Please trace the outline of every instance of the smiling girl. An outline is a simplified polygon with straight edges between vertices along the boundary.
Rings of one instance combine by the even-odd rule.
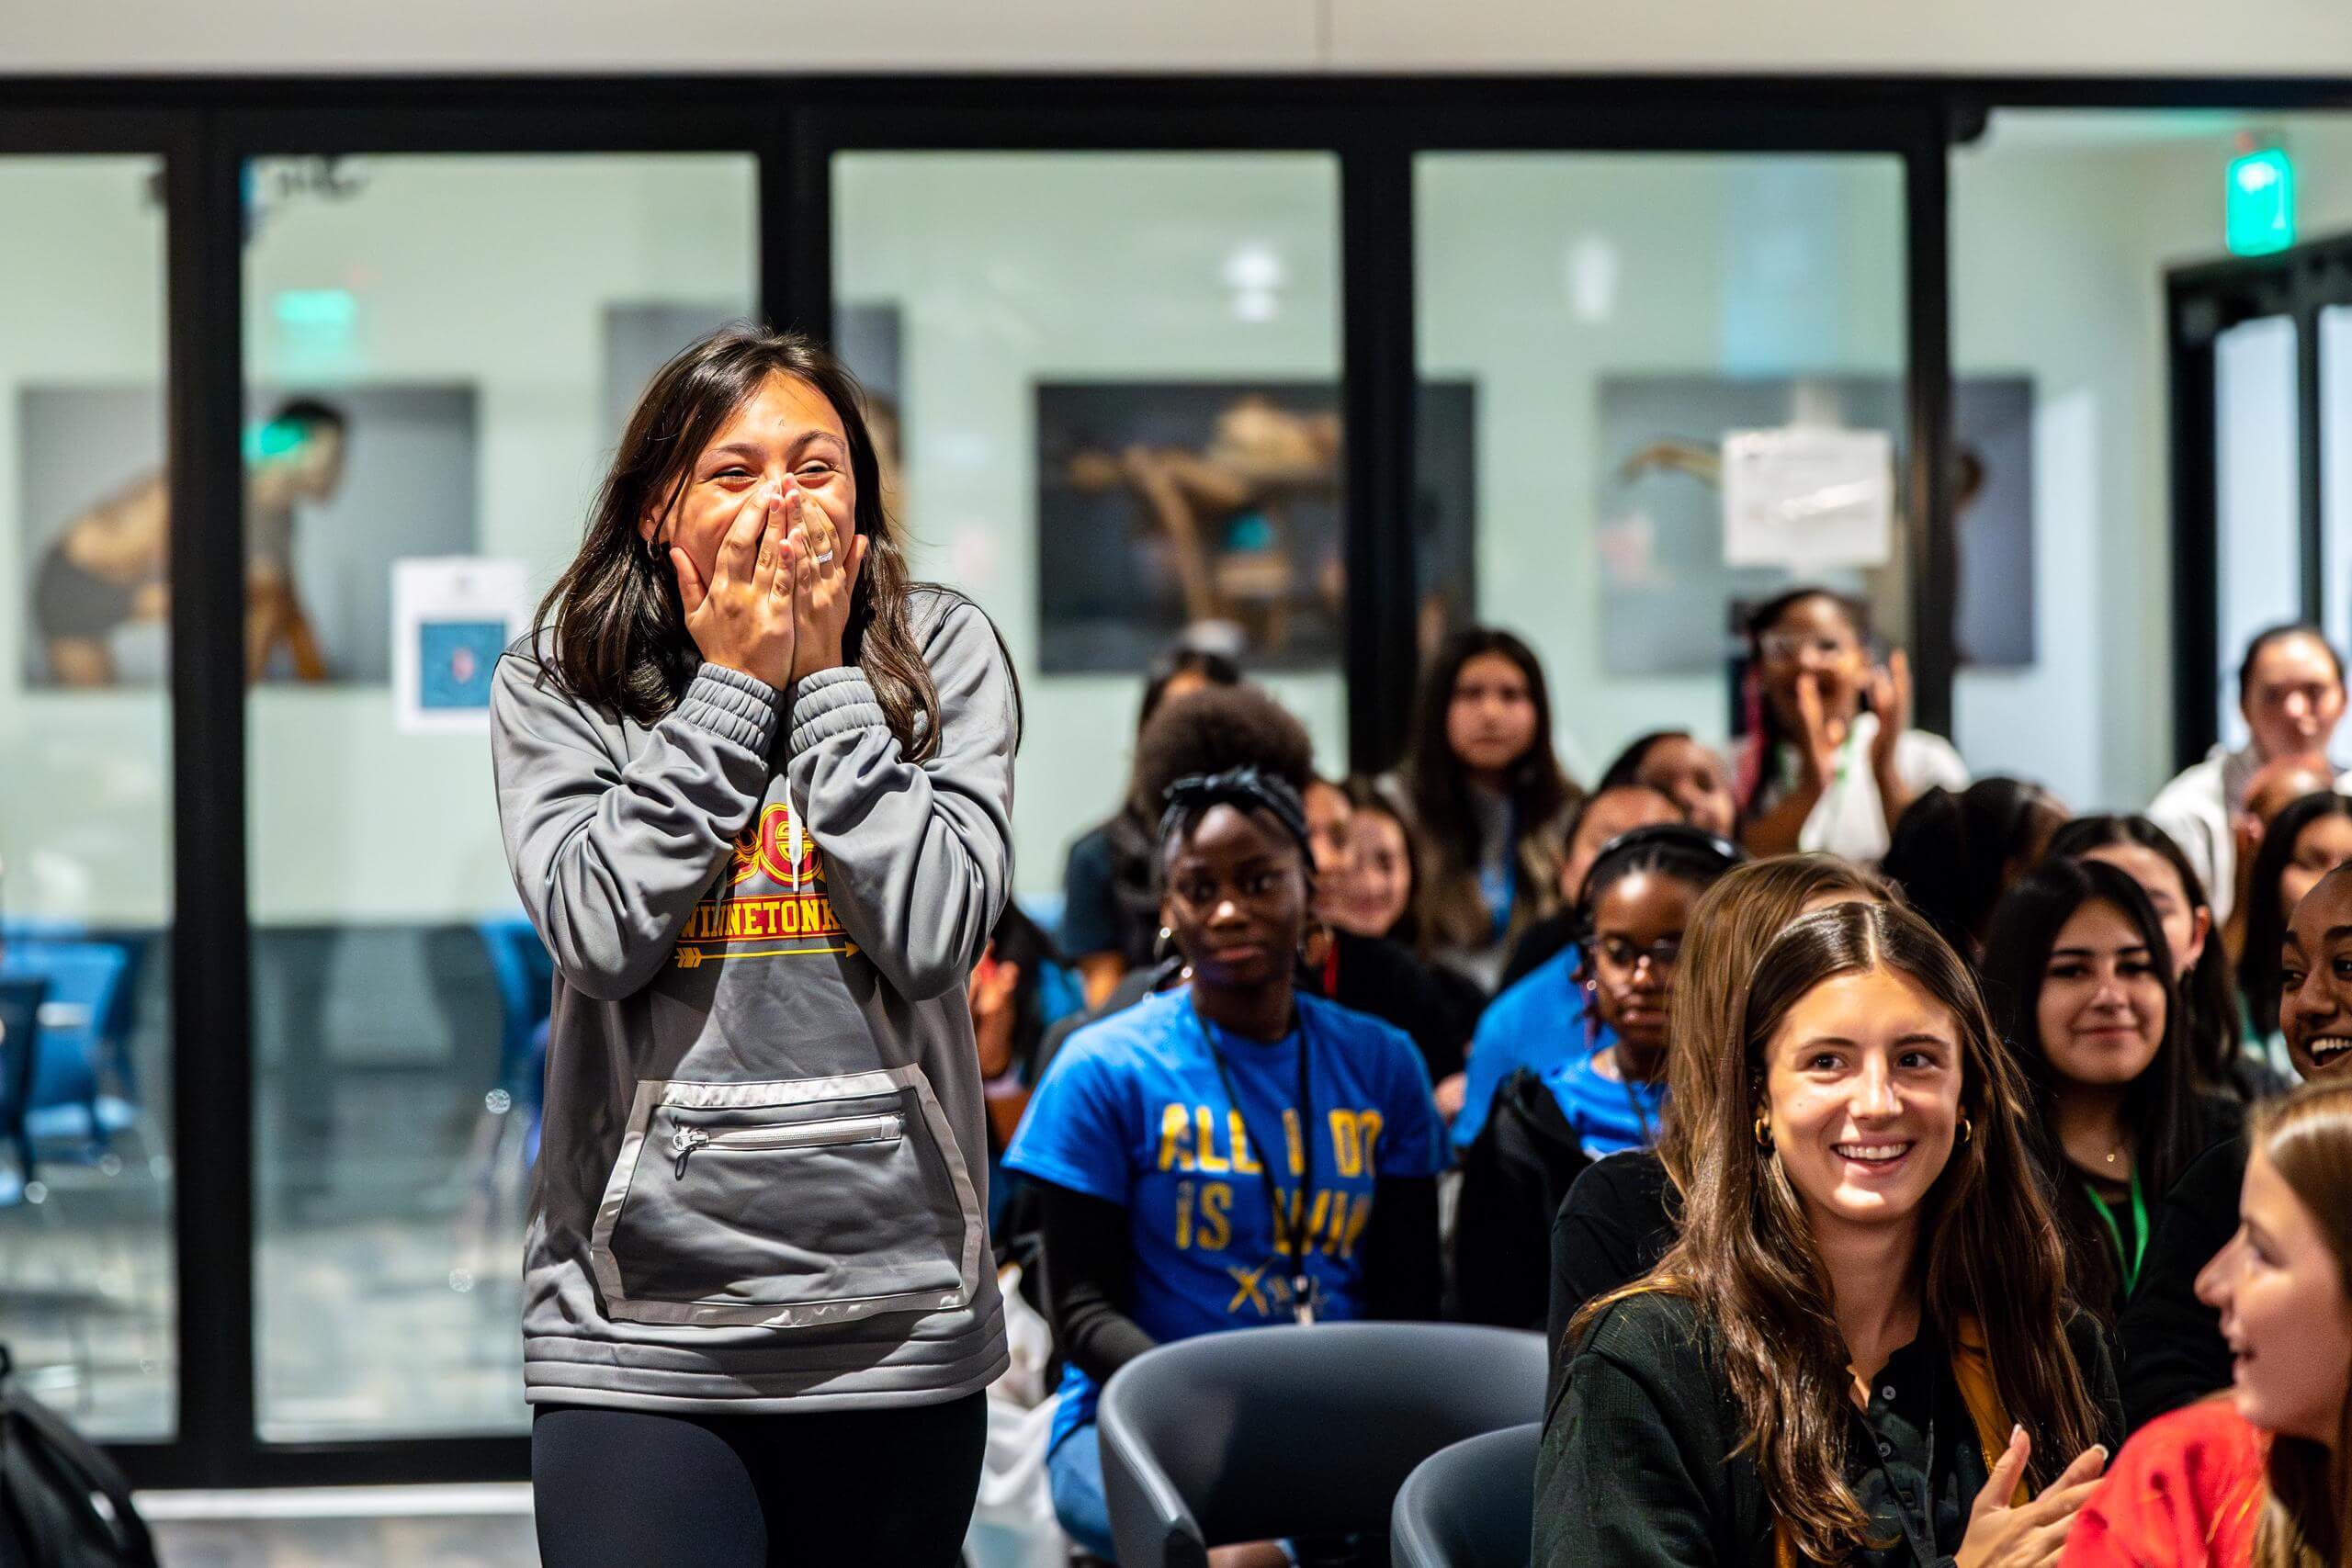
[[[1650,1276],[1587,1307],[1569,1328],[1573,1351],[1544,1436],[1537,1473],[1536,1561],[1548,1565],[1921,1564],[2011,1568],[2051,1562],[2104,1456],[2095,1445],[2120,1423],[2111,1372],[2095,1324],[2066,1307],[2063,1258],[2027,1140],[2022,1083],[1997,1046],[1966,967],[1920,919],[1892,906],[1845,903],[1803,917],[1779,934],[1754,965],[1735,1048],[1712,1053],[1708,1125],[1696,1129],[1683,1235]]]
[[[2033,1090],[2041,1154],[2057,1188],[2057,1211],[2082,1302],[2112,1323],[2138,1285],[2150,1242],[2153,1209],[2200,1153],[2236,1133],[2244,1107],[2231,1097],[2197,1089],[2170,974],[2169,945],[2158,915],[2128,873],[2104,863],[2057,860],[2021,879],[1996,908],[1981,971],[1994,1017]]]
[[[2165,1416],[2133,1438],[2083,1512],[2064,1560],[2068,1568],[2333,1568],[2352,1546],[2352,1083],[2330,1081],[2308,1086],[2259,1113],[2241,1189],[2238,1230],[2199,1278],[2199,1295],[2218,1311],[2232,1365],[2230,1394]]]
[[[524,1352],[541,1554],[560,1568],[684,1562],[743,1568],[789,1560],[953,1563],[971,1512],[986,1426],[982,1391],[1007,1364],[1002,1313],[985,1245],[987,1130],[967,982],[1009,894],[1012,772],[1020,713],[1011,668],[985,615],[955,592],[910,583],[854,381],[809,339],[742,327],[712,333],[656,372],[630,419],[577,556],[542,607],[534,637],[498,666],[492,708],[492,755],[506,850],[516,889],[556,964],[543,1140],[525,1260]],[[890,1509],[839,1507],[884,1464],[898,1483]]]

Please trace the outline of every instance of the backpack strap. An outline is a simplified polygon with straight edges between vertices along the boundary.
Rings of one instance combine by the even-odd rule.
[[[5,1346],[0,1346],[0,1424],[20,1419],[62,1461],[77,1472],[93,1491],[105,1498],[113,1515],[110,1525],[131,1568],[160,1568],[150,1532],[136,1508],[127,1479],[104,1451],[74,1430],[46,1405],[14,1386],[10,1375],[14,1364]]]

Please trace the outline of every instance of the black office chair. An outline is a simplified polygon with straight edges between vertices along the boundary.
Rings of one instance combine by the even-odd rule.
[[[1392,1515],[1391,1540],[1393,1568],[1529,1568],[1531,1554],[1534,1469],[1543,1424],[1538,1422],[1472,1437],[1434,1452],[1411,1472],[1397,1492]]]
[[[1103,1390],[1099,1415],[1106,1496],[1122,1568],[1202,1568],[1208,1545],[1281,1538],[1331,1539],[1385,1534],[1398,1487],[1429,1454],[1468,1437],[1540,1419],[1545,1386],[1545,1342],[1540,1334],[1474,1325],[1417,1323],[1343,1323],[1248,1329],[1205,1336],[1154,1348],[1120,1370]]]

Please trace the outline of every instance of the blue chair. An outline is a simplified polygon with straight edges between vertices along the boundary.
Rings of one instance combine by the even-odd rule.
[[[1527,1568],[1531,1562],[1534,1471],[1542,1430],[1540,1421],[1476,1436],[1436,1451],[1413,1471],[1397,1492],[1392,1515],[1391,1542],[1393,1568]]]
[[[496,1087],[508,1094],[510,1103],[537,1098],[528,1077],[534,1032],[549,1016],[554,969],[552,959],[528,919],[517,915],[479,921],[476,928],[488,955],[501,1001],[502,1020]]]
[[[0,1208],[11,1207],[21,1201],[26,1184],[37,1176],[35,1155],[27,1122],[39,1044],[40,1011],[47,992],[47,981],[37,978],[0,978],[0,1134],[15,1150],[16,1169],[0,1173]]]
[[[103,1156],[114,1136],[133,1127],[140,1117],[136,1090],[123,1041],[128,1032],[130,950],[116,942],[32,939],[11,942],[0,956],[0,978],[45,981],[33,1075],[25,1115],[26,1130],[34,1144],[81,1162]]]
[[[1103,1389],[1099,1413],[1106,1495],[1120,1562],[1126,1568],[1203,1568],[1209,1545],[1270,1539],[1379,1536],[1388,1529],[1397,1492],[1412,1471],[1435,1451],[1470,1436],[1539,1420],[1545,1393],[1547,1344],[1540,1333],[1463,1325],[1425,1323],[1339,1323],[1235,1330],[1159,1345],[1121,1368]]]

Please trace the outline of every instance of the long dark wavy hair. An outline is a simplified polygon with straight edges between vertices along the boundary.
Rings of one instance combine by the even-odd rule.
[[[1996,907],[1980,972],[1994,1022],[2031,1089],[2037,1151],[2055,1180],[2057,1211],[2083,1301],[2107,1317],[2123,1293],[2121,1266],[2088,1192],[2066,1158],[2058,1132],[2059,1078],[2048,1057],[2039,1021],[2039,1002],[2053,949],[2065,924],[2086,905],[2104,902],[2119,910],[2134,930],[2156,975],[2165,982],[2166,1010],[2161,1042],[2151,1064],[2123,1091],[2120,1121],[2134,1135],[2133,1161],[2143,1192],[2165,1194],[2209,1141],[2212,1119],[2199,1094],[2184,1035],[2185,1008],[2178,1005],[2166,941],[2159,918],[2137,882],[2119,868],[2102,862],[2053,858],[2020,880]]]
[[[2328,816],[2352,817],[2352,796],[2332,792],[2317,792],[2297,799],[2282,810],[2266,830],[2248,878],[2244,942],[2237,968],[2239,986],[2248,1017],[2256,1034],[2266,1038],[2278,1029],[2280,958],[2286,928],[2292,913],[2282,906],[2280,885],[2285,872],[2293,860],[2301,836],[2311,824]]]
[[[853,593],[842,653],[862,671],[906,761],[921,762],[936,752],[940,719],[939,696],[910,624],[910,579],[901,531],[885,509],[877,454],[865,414],[865,397],[853,376],[831,352],[807,335],[739,321],[691,343],[653,375],[635,407],[592,510],[580,552],[537,608],[531,639],[542,657],[541,679],[574,700],[649,727],[675,707],[699,662],[672,567],[644,546],[639,525],[649,513],[666,514],[684,494],[695,459],[729,417],[775,375],[799,379],[824,396],[842,423],[855,492],[854,526],[867,541],[865,562]]]
[[[2352,1401],[2338,1415],[2335,1449],[2302,1438],[2274,1434],[2268,1446],[2262,1506],[2251,1562],[2255,1568],[2330,1568],[2342,1562],[2352,1540]],[[2335,1255],[2345,1292],[2352,1297],[2352,1083],[2312,1083],[2259,1111],[2251,1144],[2262,1151],[2303,1206]]]
[[[2045,1181],[2030,1148],[2025,1084],[1998,1044],[1968,967],[1922,919],[1892,903],[1843,903],[1797,919],[1764,949],[1747,986],[1736,1046],[1702,1053],[1716,1079],[1702,1112],[1709,1125],[1687,1128],[1688,1181],[1681,1236],[1648,1277],[1586,1306],[1569,1330],[1572,1340],[1614,1301],[1649,1290],[1689,1299],[1715,1350],[1770,1506],[1803,1561],[1842,1563],[1877,1537],[1869,1515],[1844,1477],[1851,1425],[1849,1354],[1834,1315],[1828,1283],[1801,1200],[1773,1149],[1759,1145],[1751,1127],[1766,1102],[1768,1049],[1790,1012],[1815,987],[1838,976],[1885,969],[1910,981],[1952,1014],[1962,1041],[1962,1111],[1973,1126],[1970,1138],[1958,1142],[1923,1203],[1916,1254],[1923,1315],[1951,1342],[1968,1320],[1980,1326],[2001,1404],[2032,1435],[2031,1483],[2045,1487],[2074,1456],[2100,1439],[2093,1402],[2066,1336],[2065,1258]]]
[[[1501,628],[1471,626],[1451,636],[1429,665],[1420,688],[1405,780],[1415,827],[1428,860],[1417,891],[1417,918],[1426,940],[1477,947],[1487,939],[1479,927],[1484,906],[1476,886],[1477,836],[1464,771],[1447,737],[1447,718],[1461,670],[1475,658],[1490,653],[1510,661],[1524,676],[1536,723],[1529,745],[1508,769],[1505,787],[1516,814],[1520,842],[1512,847],[1515,861],[1534,845],[1544,865],[1521,869],[1549,871],[1521,888],[1521,903],[1514,908],[1513,929],[1552,911],[1557,906],[1558,823],[1578,794],[1556,759],[1547,683],[1536,654],[1521,638]]]
[[[2041,851],[2040,839],[2067,815],[2055,797],[2041,785],[2011,777],[1980,778],[1959,793],[1933,786],[1913,801],[1895,824],[1880,872],[1903,888],[1907,904],[1929,920],[1956,951],[1973,957],[1984,941],[1991,913],[2012,876],[2029,868]]]
[[[2174,870],[2190,910],[2207,915],[2208,937],[2197,964],[2185,974],[2176,974],[2176,988],[2185,1007],[2184,1031],[2193,1070],[2201,1088],[2234,1096],[2241,1092],[2231,1069],[2241,1055],[2240,1029],[2229,961],[2207,889],[2177,842],[2157,824],[2143,815],[2103,814],[2075,818],[2054,833],[2045,852],[2048,858],[2082,859],[2105,847],[2139,847],[2154,852]]]

